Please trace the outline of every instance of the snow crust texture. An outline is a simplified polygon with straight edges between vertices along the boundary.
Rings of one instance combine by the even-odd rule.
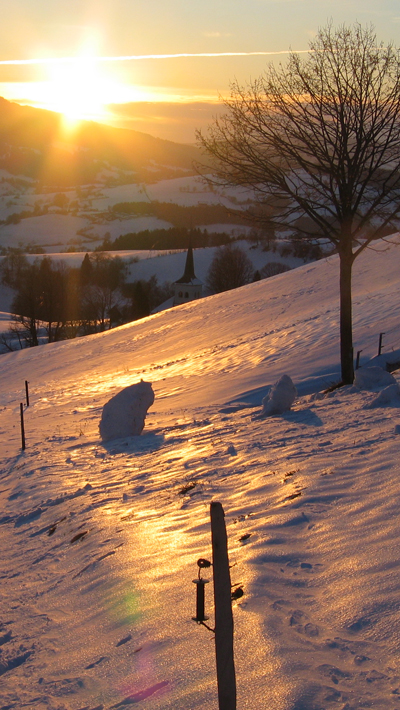
[[[336,257],[231,292],[185,305],[109,332],[2,356],[0,374],[0,710],[214,710],[218,707],[213,633],[193,622],[198,558],[211,559],[210,502],[219,500],[225,509],[233,589],[244,590],[233,602],[238,710],[395,710],[400,707],[400,409],[395,396],[369,407],[386,388],[331,387],[338,379],[338,263]],[[362,349],[361,367],[377,354],[379,333],[384,329],[387,352],[399,348],[400,248],[382,243],[354,263],[354,319],[357,351]],[[105,403],[143,377],[156,394],[141,435],[101,442],[98,425]],[[260,417],[261,402],[284,372],[291,372],[298,394],[289,411],[265,420]],[[19,419],[25,380],[29,380],[30,407],[24,407],[26,450],[21,450]],[[206,614],[214,627],[212,583],[206,585]],[[397,387],[400,375],[392,372]]]
[[[140,435],[144,427],[145,420],[148,409],[154,402],[154,393],[151,384],[142,380],[138,383],[132,385],[123,389],[114,396],[104,405],[101,419],[99,427],[101,437],[104,442],[124,437]]]

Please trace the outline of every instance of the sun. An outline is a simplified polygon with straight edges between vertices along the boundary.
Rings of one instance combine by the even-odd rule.
[[[106,66],[106,62],[98,57],[83,57],[79,58],[70,58],[58,61],[52,61],[48,68],[48,81],[40,83],[37,88],[41,95],[40,103],[42,107],[62,114],[65,119],[64,123],[66,128],[73,128],[80,120],[106,121],[110,118],[109,104],[115,104],[149,100],[152,96],[151,91],[142,89],[135,85],[125,83]]]
[[[47,58],[40,62],[43,69],[42,74],[32,81],[0,83],[0,93],[10,100],[59,113],[64,117],[63,128],[68,131],[73,130],[81,120],[107,123],[113,120],[112,104],[127,104],[135,102],[150,102],[158,98],[152,87],[143,86],[137,81],[132,82],[131,72],[121,71],[111,57],[84,54],[80,56],[60,58]]]
[[[47,85],[47,103],[53,110],[63,114],[70,122],[85,119],[98,120],[104,116],[106,104],[109,100],[110,90],[110,79],[100,71],[100,66],[95,59],[85,58],[76,58],[60,63],[54,63],[50,65],[50,76]]]

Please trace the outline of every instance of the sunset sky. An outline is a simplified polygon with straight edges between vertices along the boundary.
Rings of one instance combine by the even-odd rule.
[[[218,96],[229,93],[229,82],[235,78],[242,82],[260,75],[268,61],[285,61],[287,49],[307,50],[310,38],[331,19],[334,25],[357,22],[374,24],[379,39],[400,44],[400,6],[398,0],[310,0],[112,0],[12,0],[0,0],[3,9],[0,27],[0,95],[8,99],[66,113],[73,118],[89,118],[149,132],[155,135],[181,141],[192,141],[195,127],[204,125],[215,111]]]

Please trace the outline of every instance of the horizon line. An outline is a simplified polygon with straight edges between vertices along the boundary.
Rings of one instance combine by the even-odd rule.
[[[111,56],[96,56],[92,57],[82,56],[73,57],[22,59],[0,60],[0,65],[24,65],[74,63],[82,61],[93,62],[112,62],[131,61],[153,59],[195,58],[241,57],[252,56],[266,56],[290,54],[310,53],[310,50],[289,50],[269,51],[241,52],[219,52],[161,54],[135,55]]]

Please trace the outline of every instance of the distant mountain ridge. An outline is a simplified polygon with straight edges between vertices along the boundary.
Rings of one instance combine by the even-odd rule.
[[[50,111],[17,104],[0,97],[0,167],[15,175],[25,176],[38,182],[41,186],[62,188],[96,182],[101,173],[108,172],[110,183],[120,184],[129,180],[137,182],[152,182],[159,179],[194,174],[193,163],[200,155],[196,147],[156,138],[144,133],[122,128],[115,128],[91,121],[78,122],[76,128],[68,132],[64,128],[62,115]]]

